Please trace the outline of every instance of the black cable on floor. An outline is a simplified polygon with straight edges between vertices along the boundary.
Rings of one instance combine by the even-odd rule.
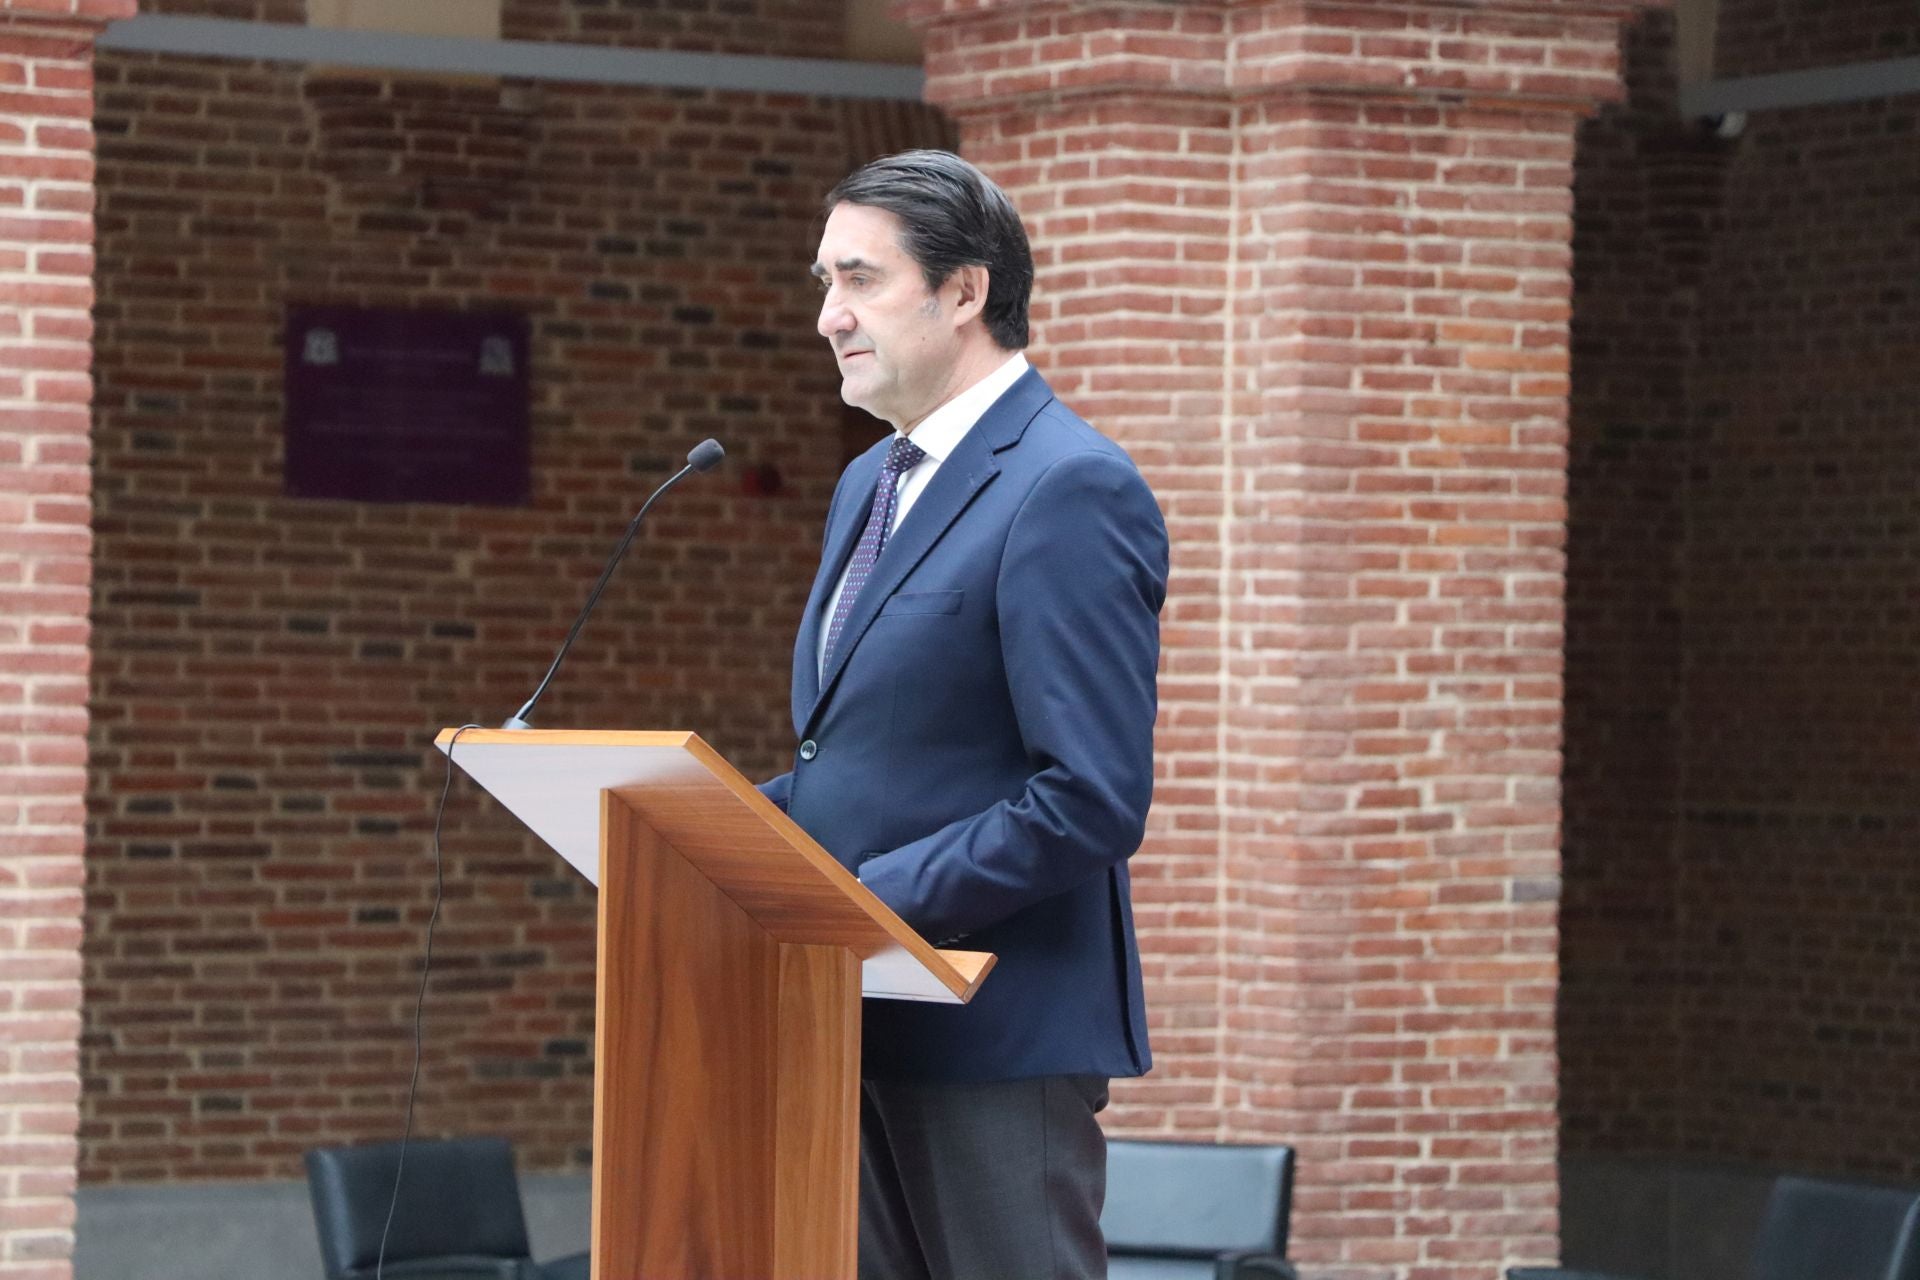
[[[434,930],[444,898],[444,878],[441,840],[444,817],[454,775],[454,750],[462,733],[481,725],[467,724],[459,727],[448,744],[445,779],[436,814],[433,832],[435,895],[427,926],[421,981],[417,995],[413,1026],[414,1054],[401,1141],[392,1194],[376,1260],[375,1280],[383,1280],[384,1260],[389,1236],[397,1209],[406,1153],[411,1131],[423,1050],[423,1016],[431,965]]]

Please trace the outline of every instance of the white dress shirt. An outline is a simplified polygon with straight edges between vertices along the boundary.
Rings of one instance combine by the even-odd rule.
[[[1027,372],[1029,365],[1023,354],[1018,352],[988,375],[935,410],[910,431],[911,440],[928,455],[899,476],[896,503],[888,533],[889,541],[943,462],[991,406]],[[827,641],[831,621],[846,586],[847,571],[845,567],[826,603],[820,623],[816,657],[817,667],[823,676]],[[860,518],[863,528],[871,509]]]

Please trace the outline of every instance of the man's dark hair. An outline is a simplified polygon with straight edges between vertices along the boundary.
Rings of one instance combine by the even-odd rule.
[[[930,291],[938,289],[961,266],[987,267],[990,287],[981,319],[1000,349],[1023,350],[1029,343],[1028,314],[1034,267],[1024,227],[1006,194],[974,166],[952,153],[939,150],[913,150],[869,162],[840,182],[827,196],[823,208],[828,215],[841,202],[873,207],[893,213],[903,222],[902,248],[920,266]]]

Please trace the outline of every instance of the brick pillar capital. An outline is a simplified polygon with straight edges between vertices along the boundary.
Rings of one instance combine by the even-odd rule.
[[[894,0],[891,8],[895,17],[921,28],[988,17],[1015,16],[1037,10],[1102,16],[1125,23],[1129,15],[1148,19],[1203,9],[1217,14],[1251,10],[1344,10],[1364,20],[1377,19],[1387,8],[1367,4],[1365,0],[1335,0],[1331,3],[1316,3],[1312,0]],[[1598,17],[1618,20],[1640,10],[1671,8],[1675,0],[1447,0],[1405,0],[1392,8],[1402,10],[1430,9],[1472,14],[1543,17],[1556,20],[1574,20]],[[62,0],[36,0],[57,6]]]
[[[0,17],[55,20],[65,23],[89,23],[103,25],[108,22],[137,16],[138,0],[0,0]]]
[[[1654,6],[1630,0],[1500,0],[1479,4],[1417,2],[1375,8],[1343,0],[1211,0],[1177,5],[1126,0],[901,0],[894,10],[924,34],[929,100],[958,117],[1039,108],[1077,99],[1149,95],[1241,102],[1298,94],[1350,96],[1496,108],[1585,112],[1619,97],[1618,25],[1636,9]]]
[[[922,32],[927,76],[926,98],[953,116],[964,117],[1094,98],[1158,96],[1217,97],[1227,92],[1231,27],[1226,6],[1216,0],[1177,5],[1132,3],[1127,0],[901,0],[894,12]]]
[[[29,37],[90,41],[110,22],[137,16],[138,0],[0,0],[0,32],[10,32]]]

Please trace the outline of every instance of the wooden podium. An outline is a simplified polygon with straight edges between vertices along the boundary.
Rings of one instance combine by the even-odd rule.
[[[852,1280],[855,1274],[861,995],[959,1003],[968,1001],[994,962],[991,954],[934,950],[696,735],[682,732],[609,732],[469,729],[451,746],[454,762],[599,888],[591,1259],[593,1280]],[[456,733],[447,729],[435,741],[446,752]]]

